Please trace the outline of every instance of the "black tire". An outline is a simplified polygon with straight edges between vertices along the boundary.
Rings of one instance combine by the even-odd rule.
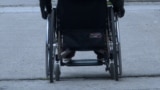
[[[46,53],[45,51],[45,55],[46,63],[45,61],[46,65],[45,63],[46,67],[46,78],[49,78],[49,39],[48,41],[49,37],[49,26],[50,20],[50,16],[49,14],[47,21],[47,28],[46,33],[47,31],[46,36],[46,45],[45,49]]]
[[[54,62],[55,56],[54,58],[55,54],[54,56],[55,52],[54,54],[53,50],[54,49],[53,45],[55,37],[55,29],[54,25],[55,27],[54,22],[55,22],[54,19],[55,17],[54,10],[53,8],[50,18],[49,23],[48,36],[49,50],[49,75],[50,83],[53,83],[54,79],[53,75],[54,77],[54,70],[53,72],[54,68]]]
[[[54,68],[55,80],[58,81],[60,80],[60,73],[61,75],[60,66],[60,61],[57,62],[56,60],[54,67],[55,66]]]
[[[115,67],[114,63],[110,63],[110,66],[109,71],[112,79],[115,79]]]
[[[122,64],[121,53],[121,49],[119,44],[118,58],[119,63],[118,61],[119,71],[118,75],[119,73],[119,77],[121,77],[123,72],[122,71]]]
[[[54,79],[53,81],[53,72],[54,68],[53,70],[54,65],[53,67],[54,63],[54,62],[52,58],[50,58],[49,61],[49,71],[50,71],[49,75],[50,83],[53,83]],[[51,53],[51,52],[50,51],[50,53]]]
[[[116,29],[114,19],[114,12],[112,7],[110,10],[110,14],[111,28],[112,37],[113,47],[113,60],[115,69],[114,67],[115,76],[114,74],[114,78],[117,82],[119,79],[118,71],[118,67],[117,54],[117,38],[115,37],[117,37],[116,33]]]
[[[118,64],[118,68],[119,66],[118,71],[119,77],[123,76],[122,75],[122,64],[121,51],[121,47],[120,38],[120,34],[118,22],[118,16],[116,14],[115,19],[116,32],[118,33],[116,33],[117,39],[117,54]]]

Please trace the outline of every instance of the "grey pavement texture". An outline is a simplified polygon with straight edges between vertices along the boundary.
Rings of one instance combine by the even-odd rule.
[[[38,1],[40,0],[0,0],[0,6],[33,6],[38,5]]]
[[[0,6],[35,6],[39,5],[39,0],[0,0]],[[127,2],[160,2],[160,0],[124,0]],[[57,0],[52,0],[53,2]]]
[[[38,7],[1,7],[0,10],[0,72],[0,90],[46,90],[44,89],[53,90],[101,90],[160,90],[159,82],[160,80],[160,37],[159,39],[160,33],[160,4],[139,4],[135,5],[132,4],[126,5],[126,13],[125,17],[119,20],[121,35],[122,52],[123,70],[123,75],[119,82],[110,79],[108,72],[105,72],[105,66],[95,67],[62,67],[61,81],[57,82],[54,84],[49,84],[49,82],[45,77],[45,42],[46,24],[45,20],[41,19],[40,12]],[[87,52],[83,53],[79,51],[74,58],[93,58],[97,57],[91,52]]]

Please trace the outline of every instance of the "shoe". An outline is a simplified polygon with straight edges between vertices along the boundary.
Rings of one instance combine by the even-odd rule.
[[[63,63],[69,63],[71,60],[71,58],[64,58],[63,61]]]
[[[103,63],[104,61],[104,55],[100,53],[97,53],[97,59],[99,63]]]
[[[97,59],[98,61],[98,63],[103,63],[104,62],[104,58]]]
[[[64,50],[61,54],[62,57],[65,58],[69,55],[69,57],[71,53],[72,55],[72,51],[68,49],[66,50]],[[68,59],[68,58],[67,57],[67,59]]]

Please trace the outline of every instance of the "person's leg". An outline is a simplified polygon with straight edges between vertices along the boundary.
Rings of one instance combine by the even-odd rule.
[[[75,52],[76,51],[71,51],[63,58],[70,58],[70,60],[73,56],[74,58]]]
[[[97,59],[104,59],[104,51],[102,50],[94,50],[94,52],[97,56]]]
[[[69,62],[72,58],[73,56],[74,58],[75,52],[74,50],[70,51],[72,50],[66,50],[68,49],[64,50],[63,51],[61,54],[63,58],[63,62],[65,63]]]
[[[97,56],[98,61],[102,61],[104,58],[104,50],[94,50],[94,51]]]

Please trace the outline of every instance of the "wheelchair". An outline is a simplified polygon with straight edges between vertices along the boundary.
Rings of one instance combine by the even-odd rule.
[[[55,81],[59,81],[61,72],[60,67],[63,66],[97,66],[104,65],[106,66],[105,70],[109,72],[112,79],[118,81],[119,79],[122,75],[122,69],[121,52],[120,35],[118,22],[118,18],[117,14],[113,12],[113,6],[109,1],[101,0],[59,0],[58,3],[57,7],[56,7],[52,9],[52,13],[48,16],[47,23],[46,44],[46,77],[50,80],[50,84],[51,83]],[[76,60],[72,60],[71,63],[64,63],[62,62],[63,58],[62,54],[63,50],[62,49],[64,48],[69,48],[70,50],[81,51],[90,51],[94,50],[103,49],[105,54],[104,61],[103,63],[99,63],[96,59],[88,59]],[[77,4],[78,2],[78,5],[74,5]],[[84,2],[79,2],[82,1]],[[101,5],[96,5],[99,4]]]

